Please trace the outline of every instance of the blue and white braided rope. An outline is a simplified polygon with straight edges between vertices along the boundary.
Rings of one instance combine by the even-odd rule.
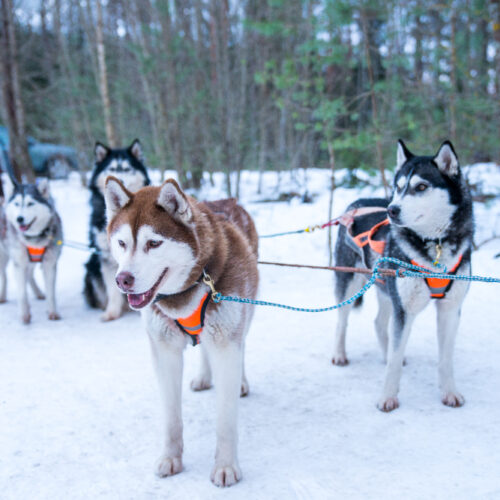
[[[309,308],[297,307],[265,301],[238,297],[236,296],[225,296],[217,292],[213,296],[214,303],[219,303],[225,301],[250,304],[254,305],[275,307],[293,311],[313,313],[325,312],[341,308],[354,303],[359,298],[363,296],[375,283],[377,279],[387,279],[387,276],[382,276],[378,271],[382,263],[390,263],[406,269],[396,272],[396,277],[423,278],[433,278],[448,279],[458,281],[474,281],[490,283],[500,283],[500,278],[487,277],[470,275],[453,275],[442,273],[431,273],[428,269],[405,262],[395,258],[387,257],[381,257],[376,261],[372,275],[365,285],[355,294],[351,297],[339,303],[329,307],[319,308]]]

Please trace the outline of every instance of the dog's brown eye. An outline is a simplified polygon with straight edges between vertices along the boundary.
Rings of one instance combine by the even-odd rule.
[[[162,243],[162,241],[154,240],[148,240],[146,245],[148,250],[151,249],[158,248]]]
[[[427,189],[427,185],[423,183],[421,183],[416,186],[416,191],[417,191],[421,192],[426,190]]]
[[[122,240],[118,240],[118,243],[121,248],[125,248],[125,246],[126,246],[124,241]]]

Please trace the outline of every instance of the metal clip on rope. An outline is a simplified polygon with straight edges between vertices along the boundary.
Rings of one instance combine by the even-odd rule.
[[[216,303],[220,302],[220,294],[216,291],[214,282],[213,280],[208,273],[207,274],[205,270],[203,270],[203,282],[210,288],[211,292],[211,297],[215,304]]]

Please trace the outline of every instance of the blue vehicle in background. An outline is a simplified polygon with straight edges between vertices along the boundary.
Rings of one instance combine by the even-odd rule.
[[[32,161],[36,176],[44,176],[53,179],[66,179],[70,171],[78,169],[78,155],[74,148],[67,146],[40,142],[29,136],[28,139],[28,147],[30,156]],[[9,135],[6,127],[0,125],[0,170],[7,171],[9,163],[8,157],[9,147]]]

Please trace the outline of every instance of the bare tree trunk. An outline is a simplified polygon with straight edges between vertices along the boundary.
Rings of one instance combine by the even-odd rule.
[[[54,29],[57,43],[59,62],[61,66],[63,74],[68,84],[67,101],[70,106],[78,117],[78,121],[82,123],[87,143],[92,144],[93,140],[93,136],[90,125],[90,121],[85,103],[81,100],[81,90],[79,87],[72,64],[65,38],[62,33],[61,12],[60,0],[55,0],[53,15]],[[77,127],[76,120],[71,120],[73,132],[76,138],[80,149],[83,150],[85,141],[81,136],[82,132]]]
[[[330,168],[330,189],[328,211],[328,216],[327,220],[330,221],[333,217],[333,205],[335,185],[335,171],[336,167],[335,162],[335,151],[332,142],[328,140],[328,149]],[[332,264],[333,253],[332,230],[331,224],[328,228],[328,239],[329,261],[329,266],[333,265]]]
[[[450,137],[453,144],[456,144],[456,103],[457,81],[457,64],[456,41],[457,15],[456,9],[453,7],[451,18],[451,69],[450,76],[451,82],[450,105]]]
[[[96,39],[97,43],[97,53],[99,72],[99,85],[103,108],[106,135],[109,146],[116,147],[116,133],[115,131],[111,113],[111,105],[109,95],[109,91],[105,51],[105,47],[103,33],[103,20],[101,0],[96,0],[97,14]]]
[[[2,67],[2,83],[3,99],[6,110],[7,125],[9,133],[9,156],[15,177],[21,181],[33,182],[35,178],[32,162],[29,153],[25,123],[25,115],[19,80],[18,70],[17,47],[14,28],[14,16],[12,0],[1,0],[2,28],[0,34],[0,55]]]
[[[165,54],[165,68],[168,94],[161,101],[163,122],[168,126],[168,131],[170,138],[170,144],[173,150],[175,165],[179,180],[183,184],[187,183],[187,179],[184,167],[184,159],[181,128],[179,116],[180,110],[180,104],[177,85],[177,67],[173,51],[174,45],[172,42],[173,38],[172,16],[170,12],[170,6],[168,2],[159,3],[160,16]]]
[[[382,147],[378,117],[377,102],[375,92],[375,83],[369,44],[368,28],[367,23],[367,14],[365,9],[361,9],[361,18],[363,34],[365,53],[368,74],[370,86],[370,95],[372,107],[374,129],[376,136],[376,151],[377,165],[380,172],[382,182],[384,189],[385,195],[388,196],[388,185],[385,174],[385,169],[383,160]]]

